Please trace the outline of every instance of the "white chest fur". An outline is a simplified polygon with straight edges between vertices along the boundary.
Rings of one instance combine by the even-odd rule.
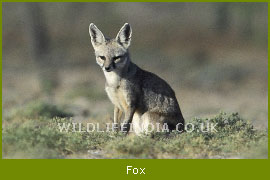
[[[116,73],[112,72],[104,72],[106,80],[107,85],[106,85],[105,89],[109,98],[113,104],[123,111],[125,111],[127,108],[127,94],[123,87],[121,87],[121,83],[120,85],[121,79]]]
[[[119,75],[114,72],[108,72],[104,71],[104,76],[105,74],[106,81],[108,85],[108,86],[113,87],[117,88],[115,87],[119,86],[121,78],[120,79]]]

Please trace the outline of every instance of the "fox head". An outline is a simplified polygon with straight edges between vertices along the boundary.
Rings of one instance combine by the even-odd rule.
[[[131,40],[132,31],[130,25],[127,23],[125,23],[118,33],[115,39],[106,39],[103,34],[92,22],[89,27],[89,33],[91,38],[91,42],[95,51],[96,59],[97,64],[103,69],[103,71],[109,72],[114,71],[121,71],[130,60],[129,59],[128,48],[130,44]]]

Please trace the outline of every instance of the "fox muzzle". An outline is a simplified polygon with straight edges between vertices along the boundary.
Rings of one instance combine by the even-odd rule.
[[[106,65],[104,69],[108,72],[112,71],[112,70],[116,68],[114,67],[116,67],[114,62],[113,62],[107,66]]]

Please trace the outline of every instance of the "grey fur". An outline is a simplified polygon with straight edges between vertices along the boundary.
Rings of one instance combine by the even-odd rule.
[[[131,122],[133,124],[134,132],[138,134],[147,129],[150,123],[160,123],[161,128],[164,123],[167,123],[170,130],[175,129],[177,124],[180,123],[179,130],[183,131],[184,124],[184,120],[174,92],[170,86],[162,79],[156,75],[140,68],[130,60],[128,49],[130,45],[132,32],[130,25],[127,23],[121,28],[115,39],[105,39],[101,31],[91,22],[89,29],[92,44],[94,48],[97,62],[104,72],[106,80],[105,89],[109,98],[114,105],[114,123],[119,124],[122,118],[124,123],[123,130],[129,131]]]

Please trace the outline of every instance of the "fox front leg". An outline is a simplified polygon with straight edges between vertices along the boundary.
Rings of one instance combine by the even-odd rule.
[[[113,126],[114,128],[113,129],[117,131],[119,130],[119,125],[122,112],[118,107],[114,106],[114,113]]]
[[[128,133],[130,129],[130,125],[132,122],[133,116],[135,112],[136,108],[135,110],[135,107],[131,106],[133,107],[128,107],[126,113],[125,111],[125,116],[121,131],[122,131],[122,132],[127,134]]]

